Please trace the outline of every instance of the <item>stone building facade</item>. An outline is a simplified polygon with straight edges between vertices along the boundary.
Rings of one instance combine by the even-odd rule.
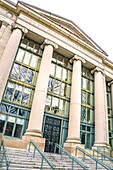
[[[90,149],[99,146],[113,148],[113,116],[112,111],[113,103],[113,63],[107,59],[107,54],[86,34],[75,24],[71,21],[67,19],[19,1],[17,5],[16,5],[6,0],[1,0],[0,3],[0,131],[8,142],[11,140],[12,146],[19,142],[23,148],[30,139],[34,139],[46,152],[53,152],[54,148],[54,143],[58,143],[62,145],[72,153],[74,153],[75,147],[78,145]]]

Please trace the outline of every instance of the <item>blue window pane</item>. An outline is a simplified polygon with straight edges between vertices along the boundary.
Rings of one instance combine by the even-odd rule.
[[[21,137],[22,125],[16,124],[15,133],[14,132],[14,137],[20,138]]]
[[[84,108],[82,108],[82,120],[85,120],[86,114],[86,109]]]
[[[26,74],[27,72],[27,68],[22,66],[21,71],[19,76],[19,80],[24,81],[25,81]]]
[[[55,93],[59,94],[60,90],[61,82],[57,80],[55,80],[54,89],[54,93]]]
[[[12,70],[11,75],[10,77],[16,79],[17,79],[20,67],[21,66],[15,63]]]
[[[10,82],[8,82],[7,88],[5,93],[4,98],[7,99],[11,100],[14,89],[15,84]]]
[[[0,133],[4,132],[3,131],[4,126],[5,122],[4,120],[0,120]]]
[[[19,110],[19,116],[24,116],[24,118],[27,111],[20,109]]]
[[[24,88],[24,90],[21,103],[24,104],[28,104],[29,97],[30,91],[30,89],[28,88]]]
[[[26,82],[32,84],[33,77],[34,75],[34,71],[30,69],[29,69],[27,77]]]
[[[82,91],[82,102],[85,103],[86,103],[86,92],[84,91]]]
[[[52,91],[53,89],[53,78],[51,78],[49,77],[48,90],[48,91]]]
[[[19,102],[20,100],[21,95],[22,91],[22,86],[18,85],[16,85],[16,87],[14,95],[13,101],[15,101]]]
[[[16,108],[11,106],[10,111],[10,113],[15,114],[17,114],[17,110],[19,109]]]
[[[8,106],[4,104],[2,104],[1,107],[1,111],[4,112],[8,112],[9,106]]]

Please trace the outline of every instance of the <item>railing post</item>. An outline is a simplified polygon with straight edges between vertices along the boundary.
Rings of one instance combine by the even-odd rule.
[[[2,166],[3,161],[5,154],[5,153],[4,151],[1,162],[1,168]]]
[[[62,159],[62,149],[61,151],[61,161]]]
[[[101,155],[102,163],[103,161],[103,155]]]
[[[35,151],[36,149],[34,145],[34,149],[33,158],[35,157]]]
[[[77,149],[76,147],[75,156],[77,156]]]
[[[31,142],[29,143],[29,147],[28,151],[30,151]]]
[[[85,152],[83,155],[83,162],[85,162]]]
[[[73,159],[72,161],[72,170],[73,170]]]
[[[98,151],[97,153],[97,160],[98,158]]]
[[[56,153],[56,143],[55,146],[54,153]]]
[[[97,160],[96,162],[96,170],[97,170]]]
[[[7,165],[7,170],[9,169],[9,165]]]
[[[43,164],[43,155],[42,157],[41,168],[41,170],[42,170]]]
[[[103,148],[104,150],[104,154],[105,154],[105,148]],[[105,155],[104,155],[104,159],[105,159]]]
[[[94,156],[94,149],[93,151],[93,158]]]
[[[1,149],[1,148],[3,144],[3,140],[1,140],[0,151]]]
[[[112,150],[110,148],[110,157],[112,157]]]

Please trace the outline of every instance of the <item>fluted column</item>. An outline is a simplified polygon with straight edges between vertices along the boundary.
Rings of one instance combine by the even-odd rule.
[[[13,31],[5,48],[1,58],[0,61],[0,103],[2,98],[2,97],[6,84],[11,68],[16,54],[20,41],[22,37],[23,33],[27,33],[27,29],[22,27],[18,25],[13,25]]]
[[[82,61],[84,64],[85,62],[86,61],[79,56],[75,55],[72,60],[73,62],[73,67],[72,80],[71,95],[70,110],[69,119],[68,136],[66,143],[64,144],[64,148],[68,149],[69,152],[73,153],[74,145],[82,143],[80,141],[80,124],[81,108],[81,65]],[[73,151],[69,150],[72,149]],[[71,147],[70,148],[70,149],[67,148]]]
[[[93,148],[96,147],[100,146],[104,147],[109,146],[109,142],[108,129],[108,121],[107,104],[106,87],[104,71],[101,69],[97,67],[95,69],[91,71],[92,75],[94,72],[95,90],[94,94],[95,98],[95,140]]]
[[[44,43],[44,52],[42,58],[41,64],[38,77],[36,86],[33,101],[31,111],[29,123],[28,128],[25,135],[29,136],[42,137],[42,127],[44,111],[46,99],[47,93],[47,89],[48,85],[49,77],[51,66],[51,61],[53,53],[53,49],[56,48],[58,48],[58,45],[48,40],[45,40]]]

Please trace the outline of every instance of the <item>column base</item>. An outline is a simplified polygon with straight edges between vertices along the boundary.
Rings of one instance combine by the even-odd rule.
[[[110,147],[111,149],[110,144],[103,142],[95,142],[92,148],[92,150],[97,149],[106,154],[109,156],[110,156],[110,149],[109,151]]]
[[[85,147],[85,145],[81,144],[80,139],[81,138],[67,138],[67,140],[64,144],[63,148],[65,149],[71,154],[75,156],[76,146],[78,146],[82,148],[83,150]],[[77,155],[81,156],[82,154],[82,152],[77,151]]]
[[[92,148],[93,149],[97,149],[98,147],[102,148],[100,147],[110,148],[110,144],[109,144],[105,142],[94,142],[94,144]]]
[[[25,134],[23,135],[26,136],[38,137],[42,138],[42,132],[38,130],[32,129],[27,129]]]
[[[27,141],[28,145],[27,143],[27,149],[28,149],[30,141],[31,138],[38,146],[39,146],[42,151],[44,151],[45,147],[45,138],[42,137],[42,132],[38,130],[32,129],[28,130],[30,129],[26,130],[26,132],[22,138],[22,140]],[[31,150],[34,150],[34,148],[31,144]]]

